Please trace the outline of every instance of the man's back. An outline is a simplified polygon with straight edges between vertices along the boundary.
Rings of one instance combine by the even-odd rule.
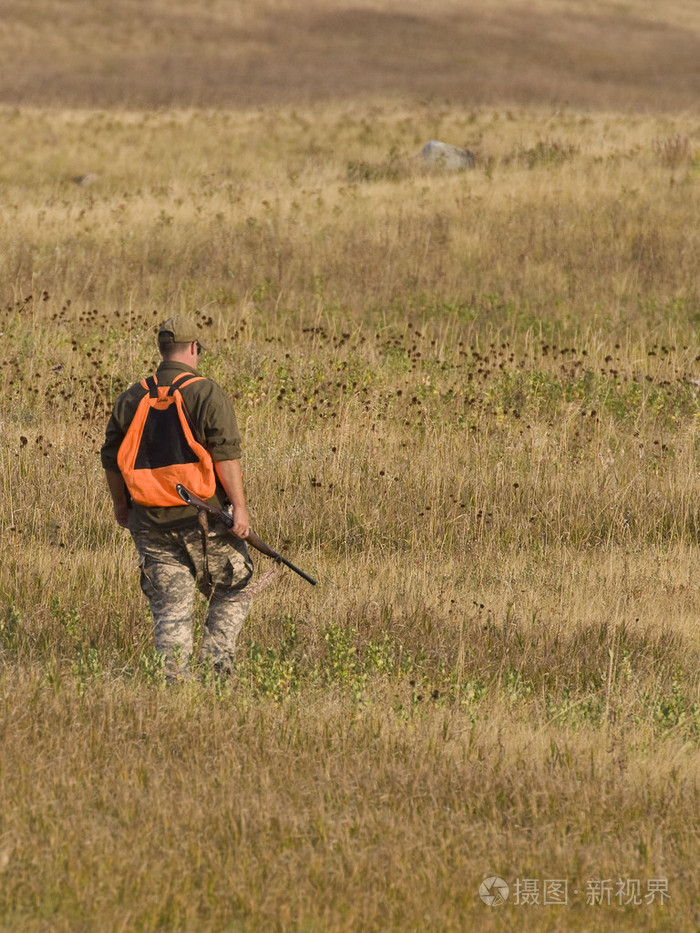
[[[205,447],[214,461],[239,460],[241,456],[241,440],[234,411],[220,386],[211,380],[205,378],[185,384],[180,392],[197,441]],[[105,440],[101,452],[102,467],[106,470],[119,470],[117,459],[120,447],[142,399],[149,392],[140,381],[130,387],[116,399],[106,431]],[[196,518],[191,507],[185,505],[164,507],[132,505],[129,517],[129,528],[159,527],[164,528],[184,527],[196,524]],[[180,362],[164,360],[155,373],[158,385],[171,385],[175,378],[183,374],[196,375],[196,370]],[[217,489],[210,503],[220,508],[225,505],[226,495],[221,485],[217,482]]]

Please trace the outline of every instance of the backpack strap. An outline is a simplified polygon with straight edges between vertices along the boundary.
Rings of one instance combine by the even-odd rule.
[[[155,374],[142,381],[142,385],[148,389],[151,398],[158,398],[157,385],[157,378]]]
[[[183,388],[193,383],[194,382],[202,380],[204,377],[192,374],[185,373],[181,373],[173,379],[168,392],[168,396],[172,396],[175,390]]]
[[[204,377],[189,373],[179,373],[173,380],[168,390],[167,397],[173,397],[176,390],[178,390],[195,382],[204,380]],[[203,446],[203,442],[191,416],[189,411],[184,403],[184,400],[181,396],[182,404],[182,410],[189,426],[193,436],[198,443]]]

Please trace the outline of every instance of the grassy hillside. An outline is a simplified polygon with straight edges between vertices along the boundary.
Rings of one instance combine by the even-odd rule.
[[[437,931],[697,930],[700,772],[700,599],[696,582],[700,286],[697,273],[700,125],[690,111],[694,65],[679,66],[699,31],[695,4],[656,4],[540,3],[525,9],[474,3],[468,19],[462,5],[318,4],[299,13],[283,3],[237,4],[188,4],[91,4],[4,4],[0,184],[0,738],[0,930]],[[244,475],[254,529],[320,580],[315,590],[286,571],[256,601],[230,682],[201,669],[190,684],[164,688],[130,540],[113,520],[97,456],[114,395],[155,365],[155,323],[177,310],[195,315],[212,350],[202,366],[233,398],[244,435]],[[395,26],[435,50],[452,33],[452,84],[421,92],[386,63],[398,60]],[[475,170],[457,176],[425,171],[416,154],[431,137],[470,147],[477,157]],[[247,102],[212,66],[233,44],[263,66],[250,72]],[[489,64],[476,101],[459,94],[460,57]],[[567,882],[567,905],[524,904],[525,881],[540,894],[552,878]],[[511,884],[506,905],[487,908],[477,891],[492,874]],[[511,59],[498,47],[533,63],[530,86],[513,83]],[[646,68],[611,49],[624,26],[630,50],[646,48]],[[674,46],[678,71],[648,67]],[[365,22],[374,22],[373,49],[356,49]],[[532,32],[563,52],[558,60],[527,39]],[[182,78],[184,61],[195,62],[199,85]],[[284,71],[280,48],[307,67]],[[425,52],[425,81],[443,79]],[[166,51],[173,80],[160,81]],[[207,102],[204,109],[160,105]]]

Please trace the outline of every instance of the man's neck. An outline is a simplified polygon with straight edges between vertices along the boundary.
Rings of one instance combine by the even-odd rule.
[[[197,362],[197,355],[192,353],[178,353],[166,358],[166,357],[163,358],[163,362],[174,362],[181,363],[195,369]]]
[[[171,358],[169,359],[162,359],[158,368],[173,366],[177,368],[184,368],[196,373],[196,366],[191,363],[178,359]]]

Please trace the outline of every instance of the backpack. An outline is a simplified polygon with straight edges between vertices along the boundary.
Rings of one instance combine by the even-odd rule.
[[[140,401],[133,418],[118,451],[117,462],[131,497],[138,505],[151,507],[182,506],[183,502],[176,490],[177,483],[181,483],[193,494],[205,500],[214,495],[216,488],[216,476],[212,459],[208,452],[195,438],[195,434],[183,401],[180,389],[204,378],[183,372],[175,378],[170,386],[159,386],[155,374],[140,382],[147,391]]]

